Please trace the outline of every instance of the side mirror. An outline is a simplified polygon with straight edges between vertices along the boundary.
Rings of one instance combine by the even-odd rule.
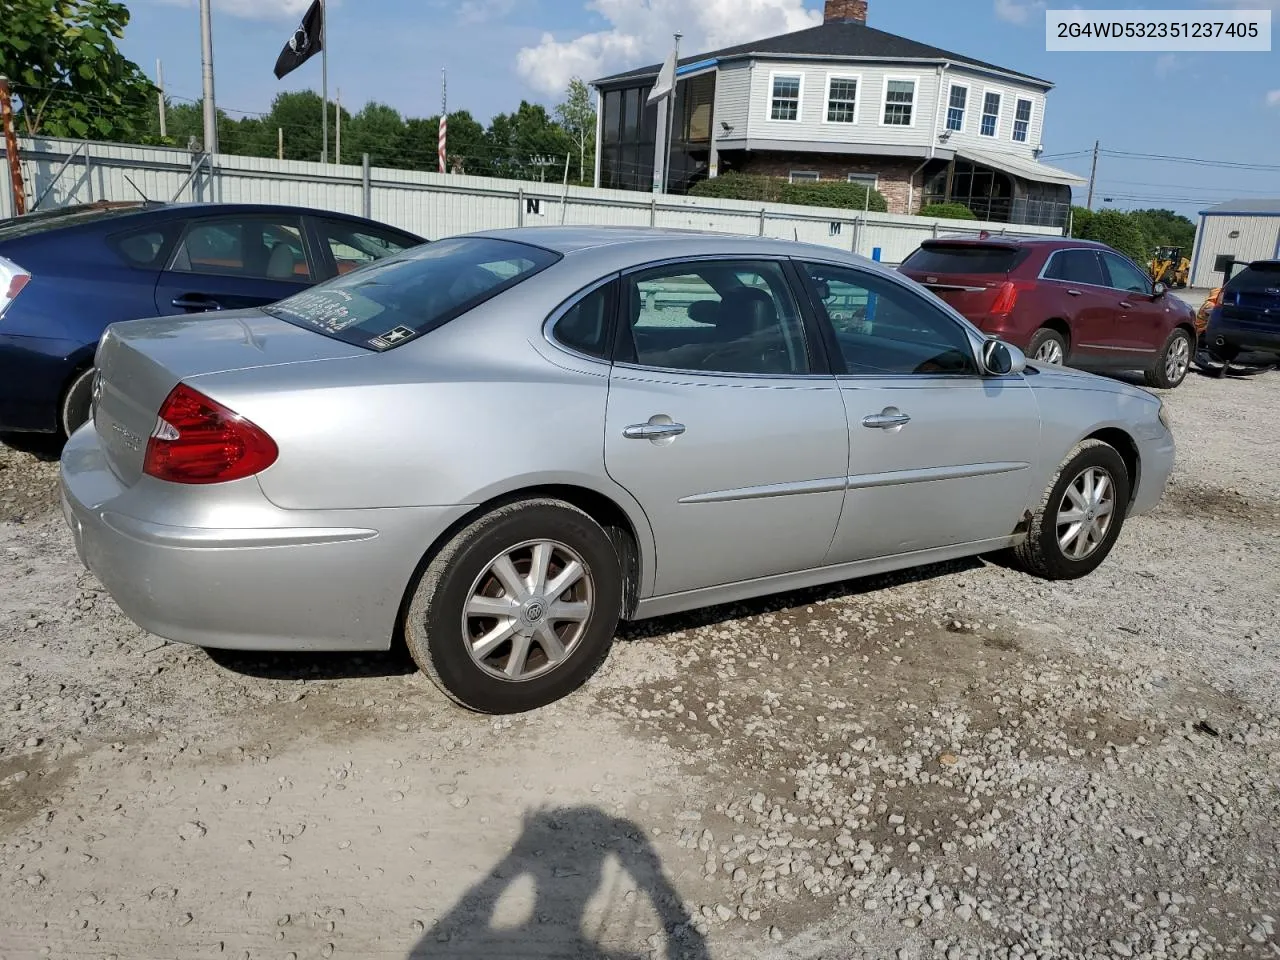
[[[1157,299],[1164,296],[1168,290],[1166,284],[1161,281],[1157,281],[1154,285],[1153,292],[1153,297]]]
[[[982,350],[982,360],[985,371],[989,374],[999,376],[1022,373],[1026,367],[1026,355],[1017,347],[997,339],[989,339],[984,342]]]

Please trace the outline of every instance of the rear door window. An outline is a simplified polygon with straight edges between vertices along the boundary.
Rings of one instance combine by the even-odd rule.
[[[173,242],[181,226],[180,222],[169,222],[114,234],[107,238],[107,245],[129,265],[140,268],[158,270],[162,268],[172,247]]]
[[[522,243],[483,237],[458,237],[412,247],[263,308],[270,315],[341,340],[376,350],[387,350],[440,326],[533,276],[561,258],[559,253]]]
[[[1107,279],[1104,274],[1096,251],[1089,249],[1070,249],[1058,251],[1054,254],[1045,273],[1046,278],[1096,286],[1108,286]]]
[[[911,254],[902,265],[902,269],[933,274],[1007,274],[1026,259],[1030,251],[1025,248],[1005,245],[967,243],[961,244],[927,243]]]
[[[300,282],[310,281],[316,274],[308,258],[299,222],[292,218],[249,217],[201,220],[191,222],[172,259],[169,270],[173,272]]]

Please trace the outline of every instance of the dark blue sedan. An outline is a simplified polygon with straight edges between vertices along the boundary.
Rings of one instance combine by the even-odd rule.
[[[258,306],[278,301],[318,282],[425,241],[418,236],[365,218],[297,207],[237,204],[174,204],[144,203],[79,205],[0,221],[0,432],[70,433],[89,417],[93,357],[102,332],[110,323],[160,315]]]

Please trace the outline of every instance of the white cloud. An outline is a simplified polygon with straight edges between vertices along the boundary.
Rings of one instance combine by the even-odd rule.
[[[682,57],[815,26],[822,22],[822,12],[805,9],[804,0],[590,0],[585,7],[608,21],[609,29],[560,40],[545,32],[536,46],[522,48],[517,55],[517,72],[531,87],[547,94],[560,94],[575,74],[588,81],[608,73],[662,61],[670,51],[674,32],[680,32]]]
[[[260,20],[300,20],[313,0],[213,0],[213,12],[238,18]],[[169,5],[197,8],[197,0],[160,0]],[[326,1],[336,6],[334,0]]]
[[[1265,99],[1268,106],[1275,107],[1280,107],[1280,89],[1276,89],[1268,92]]]
[[[1032,14],[1046,7],[1046,0],[994,0],[994,12],[997,18],[1007,22],[1021,25],[1028,22]]]

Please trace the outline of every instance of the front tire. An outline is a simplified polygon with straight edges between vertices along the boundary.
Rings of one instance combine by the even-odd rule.
[[[1049,487],[1039,508],[1034,512],[1026,540],[1013,549],[1014,560],[1028,572],[1049,580],[1073,579],[1087,575],[1099,566],[1110,552],[1122,528],[1130,498],[1131,480],[1123,460],[1114,448],[1100,440],[1086,440],[1075,447],[1060,467]]]
[[[1144,380],[1147,386],[1162,389],[1174,389],[1183,382],[1190,368],[1193,350],[1191,336],[1185,329],[1176,328],[1170,335],[1152,367],[1144,371]]]
[[[1048,327],[1044,327],[1037,330],[1033,335],[1028,345],[1027,356],[1034,361],[1058,365],[1063,365],[1066,361],[1068,350],[1066,341],[1060,333]]]
[[[414,589],[403,623],[405,641],[416,663],[445,694],[459,704],[477,712],[501,714],[522,712],[544,706],[570,693],[593,675],[608,654],[621,611],[624,579],[618,555],[606,532],[586,513],[561,500],[538,498],[509,503],[479,518],[458,532],[428,563]]]

